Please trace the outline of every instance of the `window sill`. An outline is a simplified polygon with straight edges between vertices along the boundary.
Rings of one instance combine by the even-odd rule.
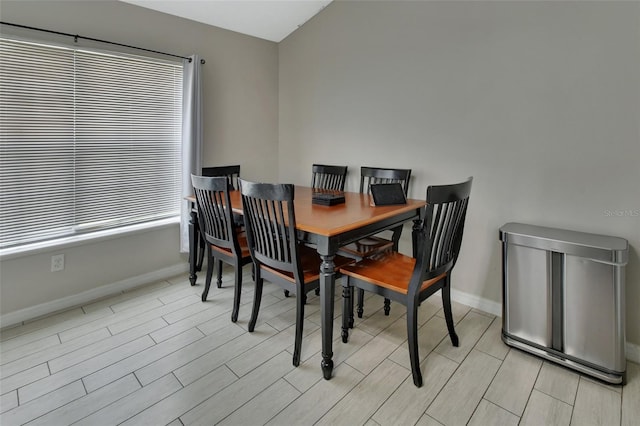
[[[87,244],[91,244],[99,242],[147,232],[157,229],[175,225],[180,223],[180,219],[177,215],[176,217],[140,224],[132,225],[119,228],[99,231],[41,242],[23,245],[16,247],[0,250],[0,261],[8,260],[37,254],[54,250],[58,250]]]

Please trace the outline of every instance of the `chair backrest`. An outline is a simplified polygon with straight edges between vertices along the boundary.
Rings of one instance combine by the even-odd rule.
[[[416,252],[416,271],[414,271],[414,277],[422,275],[415,285],[419,286],[423,281],[437,276],[452,269],[457,259],[461,245],[469,197],[472,184],[472,176],[464,182],[450,185],[428,186],[427,191],[426,205],[422,222],[422,226],[413,231],[418,234],[414,240],[417,245]]]
[[[227,166],[203,167],[201,171],[202,176],[212,177],[216,177],[225,176],[228,180],[232,189],[237,190],[239,189],[238,184],[238,180],[240,173],[240,165],[230,165]]]
[[[362,166],[361,171],[360,192],[370,194],[370,184],[399,183],[401,184],[406,196],[408,193],[409,184],[411,173],[411,169],[395,169],[372,167]]]
[[[199,226],[206,242],[213,245],[231,250],[235,253],[240,253],[239,245],[234,226],[229,193],[230,184],[226,176],[210,177],[191,175],[192,182],[197,202]]]
[[[288,184],[255,183],[240,179],[245,227],[249,249],[256,265],[262,264],[281,271],[292,273],[299,284],[303,282],[302,268],[299,257],[294,206],[294,185]]]
[[[320,189],[344,191],[348,166],[323,165],[319,164],[312,164],[312,180],[311,187],[315,189]]]

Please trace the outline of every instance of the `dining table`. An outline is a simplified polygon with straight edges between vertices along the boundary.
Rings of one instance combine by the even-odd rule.
[[[413,219],[414,227],[418,225],[421,211],[426,205],[425,200],[407,199],[405,204],[374,206],[370,194],[355,192],[341,192],[344,196],[344,202],[336,205],[321,205],[313,202],[314,188],[295,185],[294,193],[294,204],[296,224],[299,239],[314,246],[322,261],[320,268],[320,304],[322,347],[321,368],[325,379],[331,379],[333,368],[333,329],[336,270],[333,260],[340,247],[376,233],[399,226]],[[199,233],[198,219],[195,196],[185,197],[191,204],[191,219],[189,225],[190,281],[193,286],[197,280]],[[242,215],[242,201],[240,191],[230,191],[231,206],[234,213]]]

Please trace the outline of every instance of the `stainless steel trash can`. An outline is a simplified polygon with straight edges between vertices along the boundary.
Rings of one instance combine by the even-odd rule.
[[[626,383],[625,332],[625,268],[628,257],[628,241],[620,238],[517,223],[509,223],[500,228],[500,239],[502,243],[503,278],[503,322],[502,339],[507,344],[614,384]]]

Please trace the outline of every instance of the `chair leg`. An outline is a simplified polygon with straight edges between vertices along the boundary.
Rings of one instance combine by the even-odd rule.
[[[446,322],[451,341],[453,346],[458,347],[459,345],[459,338],[455,332],[451,306],[450,293],[450,282],[449,275],[444,277],[445,283],[441,291],[442,293],[443,308]]]
[[[354,326],[354,287],[349,285],[350,299],[349,312],[348,325],[351,330]]]
[[[363,317],[363,312],[364,294],[364,290],[362,289],[358,289],[357,314],[359,319]]]
[[[389,316],[390,312],[390,300],[387,298],[385,298],[384,301],[384,314],[385,316]]]
[[[210,288],[215,260],[211,255],[209,247],[208,250],[208,261],[206,279],[205,283],[205,287],[201,296],[202,303],[207,300],[208,293]]]
[[[232,322],[237,322],[239,311],[241,295],[242,285],[242,266],[242,264],[235,265],[235,276],[234,299],[234,304],[231,318]]]
[[[205,241],[202,237],[198,231],[198,242],[195,244],[199,244],[200,248],[197,252],[198,252],[198,259],[196,265],[196,270],[200,272],[203,264],[204,256],[206,249],[207,245]]]
[[[422,387],[422,377],[419,364],[418,341],[418,329],[417,318],[418,304],[416,300],[410,300],[407,306],[407,319],[408,341],[410,361],[413,379],[413,381],[416,387]]]
[[[352,303],[351,299],[352,295],[351,287],[349,287],[348,282],[348,277],[344,278],[343,276],[342,283],[342,300],[343,304],[342,309],[342,329],[341,334],[342,342],[347,344],[350,325],[349,324],[351,316]]]
[[[293,364],[296,368],[300,363],[301,351],[301,346],[303,330],[304,314],[304,309],[306,294],[304,291],[300,291],[296,298],[296,325],[295,338],[293,360]]]
[[[248,326],[248,331],[253,333],[255,326],[257,319],[261,301],[262,292],[263,284],[263,280],[260,276],[259,271],[256,271],[255,290],[254,301],[253,305],[252,314]]]
[[[218,260],[217,281],[217,288],[222,288],[222,260]]]

